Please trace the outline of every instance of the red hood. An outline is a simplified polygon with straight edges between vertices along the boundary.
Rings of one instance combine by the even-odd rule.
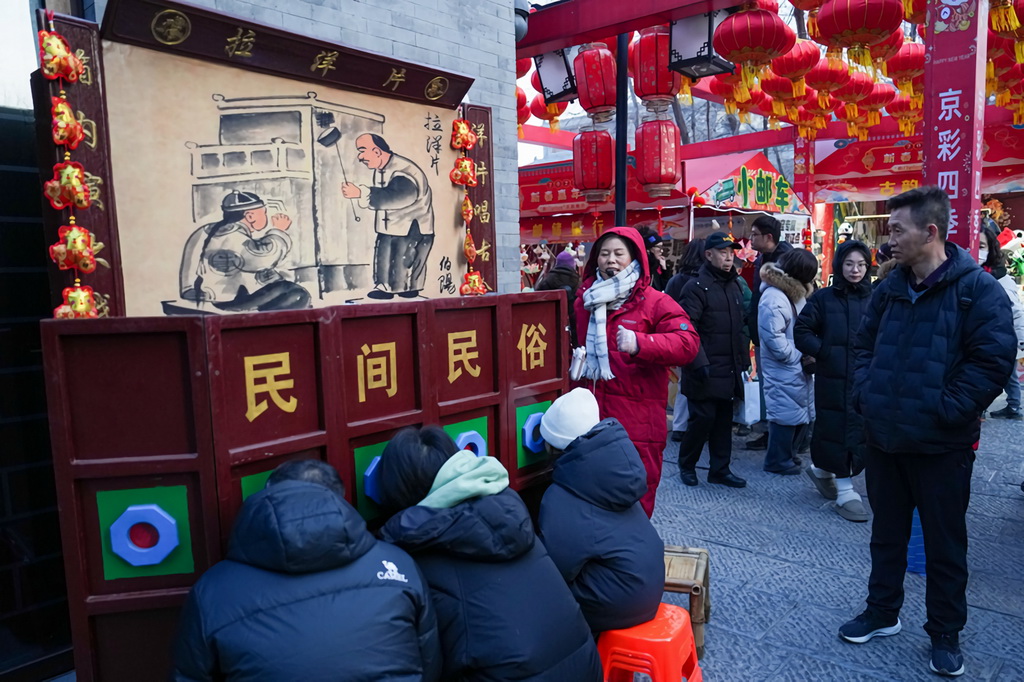
[[[636,259],[640,262],[641,276],[637,286],[642,287],[648,286],[651,280],[650,271],[646,248],[640,235],[636,229],[627,226],[625,227],[614,227],[604,231],[591,250],[584,268],[584,288],[589,288],[589,286],[596,278],[598,247],[602,240],[609,235],[617,235],[633,245],[635,249]]]

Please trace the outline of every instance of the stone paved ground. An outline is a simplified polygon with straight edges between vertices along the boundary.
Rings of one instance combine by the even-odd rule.
[[[762,472],[763,453],[742,450],[744,439],[734,438],[733,471],[748,480],[748,487],[739,491],[706,483],[706,451],[698,467],[699,487],[689,489],[678,480],[678,444],[668,443],[654,521],[666,543],[705,547],[710,550],[712,615],[706,630],[706,655],[701,664],[706,682],[782,681],[827,682],[850,680],[938,680],[927,668],[929,641],[923,629],[925,577],[907,574],[902,634],[858,646],[842,642],[835,633],[839,625],[862,610],[869,567],[870,524],[855,524],[841,519],[805,476],[781,477]],[[1024,680],[1024,496],[1019,487],[1024,477],[1024,423],[990,419],[985,424],[973,478],[971,503],[968,511],[970,584],[968,588],[969,620],[961,639],[966,661],[964,680]],[[666,600],[685,605],[685,595],[666,595]],[[863,475],[855,483],[864,495]]]

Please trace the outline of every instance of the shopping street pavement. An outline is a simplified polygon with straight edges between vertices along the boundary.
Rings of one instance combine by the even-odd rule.
[[[837,627],[862,609],[870,565],[869,552],[870,523],[856,524],[843,520],[817,492],[806,476],[776,476],[761,471],[764,452],[742,450],[744,439],[734,438],[733,471],[748,480],[748,488],[737,490],[707,483],[707,450],[698,465],[699,487],[688,488],[678,480],[678,444],[669,442],[653,521],[667,544],[705,547],[710,550],[712,615],[706,629],[706,654],[701,664],[706,682],[780,681],[825,682],[852,680],[941,680],[927,669],[929,640],[922,628],[925,621],[925,577],[908,573],[905,583],[906,599],[902,614],[903,632],[856,646],[837,639]],[[984,423],[981,444],[974,470],[968,520],[970,582],[968,588],[969,620],[960,637],[966,660],[965,680],[1024,680],[1024,496],[1019,488],[1024,476],[1024,423],[990,419]],[[686,595],[665,594],[665,600],[686,606]],[[863,476],[856,478],[856,488],[864,496]]]

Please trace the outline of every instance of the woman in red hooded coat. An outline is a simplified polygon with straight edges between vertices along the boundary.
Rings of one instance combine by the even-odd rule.
[[[661,477],[662,455],[667,439],[666,411],[670,368],[689,364],[696,356],[700,341],[687,315],[672,298],[650,286],[651,278],[645,249],[639,233],[631,227],[614,227],[602,234],[593,247],[584,270],[584,278],[575,302],[578,343],[587,347],[584,379],[597,398],[603,418],[613,417],[621,422],[640,454],[646,468],[648,489],[640,502],[648,516],[652,516],[656,491]]]

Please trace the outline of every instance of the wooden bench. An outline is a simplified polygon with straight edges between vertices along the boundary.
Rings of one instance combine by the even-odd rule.
[[[666,545],[664,555],[666,575],[664,591],[689,594],[689,611],[698,657],[702,658],[704,654],[704,627],[710,618],[711,606],[709,591],[709,554],[707,549]]]

